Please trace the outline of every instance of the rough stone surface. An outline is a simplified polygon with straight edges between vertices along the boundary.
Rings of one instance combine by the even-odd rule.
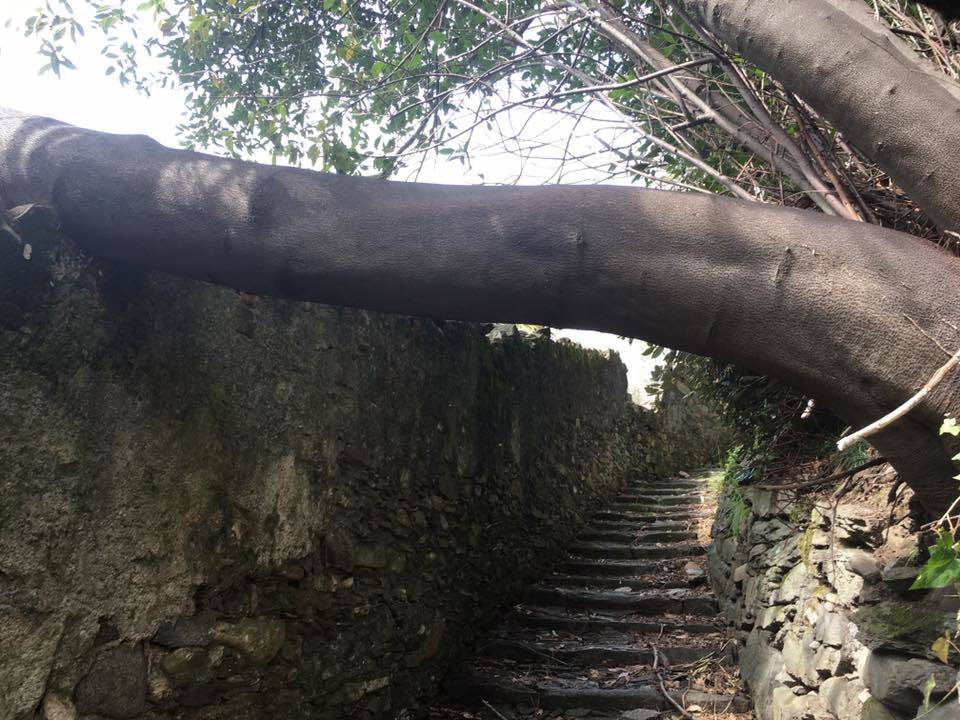
[[[952,689],[957,681],[957,673],[955,669],[941,664],[918,658],[906,658],[894,654],[874,651],[869,654],[862,670],[863,681],[873,696],[888,707],[906,712],[914,711],[922,702],[926,683],[932,678],[935,683],[932,690],[932,700],[936,702]]]
[[[77,710],[82,714],[95,714],[109,718],[126,719],[139,717],[146,709],[146,664],[142,647],[122,645],[100,651],[90,670],[77,686],[74,693]]]
[[[0,236],[0,304],[16,308],[0,326],[0,701],[0,720],[33,718],[48,691],[64,692],[82,715],[194,719],[394,717],[431,692],[452,660],[468,647],[477,628],[551,560],[598,498],[610,494],[642,465],[642,440],[650,421],[627,400],[625,370],[618,360],[574,345],[512,335],[492,344],[480,325],[444,323],[239,295],[212,285],[151,276],[86,258],[53,232],[56,222],[39,209],[24,215],[18,230],[35,249],[28,262],[5,235]]]
[[[888,500],[894,478],[882,467],[855,475],[853,487],[834,512],[829,488],[821,497],[742,488],[751,506],[738,535],[731,530],[724,502],[719,505],[707,570],[719,603],[743,643],[740,659],[742,676],[751,690],[758,720],[905,720],[916,716],[928,678],[934,676],[933,700],[940,698],[957,682],[958,655],[952,652],[949,666],[935,661],[930,645],[947,630],[957,631],[957,604],[951,593],[909,591],[909,585],[916,573],[918,522],[910,515],[909,496],[891,505]],[[942,717],[960,717],[951,706]]]

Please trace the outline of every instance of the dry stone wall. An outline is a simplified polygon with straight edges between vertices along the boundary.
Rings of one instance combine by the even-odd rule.
[[[625,371],[619,360],[566,344],[509,337],[492,345],[481,326],[429,321],[244,296],[210,285],[142,274],[86,258],[56,233],[49,210],[19,210],[0,240],[0,719],[187,718],[409,718],[485,622],[553,558],[601,496],[614,492],[642,463],[642,441],[649,421],[627,399]]]
[[[721,501],[708,562],[712,585],[740,643],[741,672],[752,694],[758,720],[911,720],[919,715],[925,720],[958,720],[960,709],[955,692],[948,694],[957,682],[958,654],[951,651],[948,664],[939,661],[930,647],[946,630],[956,631],[960,606],[953,591],[909,591],[926,553],[919,547],[920,537],[909,490],[897,483],[888,465],[856,475],[843,495],[835,498],[832,491],[774,491],[742,488],[742,503],[729,494]],[[923,710],[924,694],[929,685],[931,709]]]

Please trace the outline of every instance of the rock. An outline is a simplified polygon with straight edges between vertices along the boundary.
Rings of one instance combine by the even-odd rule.
[[[789,688],[781,687],[774,690],[772,696],[772,712],[770,716],[773,720],[831,720],[819,697],[816,693],[797,694]]]
[[[815,669],[823,679],[837,675],[840,668],[843,663],[843,655],[838,649],[827,646],[822,646],[817,648],[815,660]]]
[[[174,686],[183,686],[208,682],[213,678],[224,657],[224,650],[223,646],[216,645],[208,648],[178,648],[162,657],[160,664],[163,671]]]
[[[119,645],[103,651],[98,655],[87,675],[81,679],[74,693],[76,708],[81,714],[93,714],[116,719],[135,718],[144,712],[146,705],[146,664],[142,648],[138,646]]]
[[[957,720],[960,716],[960,704],[955,697],[951,697],[934,706],[932,702],[930,708],[926,710],[921,706],[916,711],[916,717],[925,720]]]
[[[825,645],[837,648],[842,646],[848,634],[850,624],[846,617],[838,613],[825,612],[818,617],[814,627],[816,639]]]
[[[820,683],[820,676],[817,669],[817,659],[816,650],[812,647],[813,635],[810,631],[805,631],[801,637],[792,632],[788,632],[785,637],[782,652],[785,670],[798,681],[811,688],[817,688]]]
[[[212,612],[206,611],[193,616],[184,616],[171,623],[166,623],[159,628],[152,639],[152,643],[166,647],[206,646],[210,644],[213,625],[215,621],[215,616]]]
[[[908,658],[888,653],[872,651],[868,656],[861,672],[864,683],[870,691],[871,695],[890,708],[907,712],[913,711],[923,700],[924,688],[929,678],[933,677],[936,683],[932,695],[934,702],[951,690],[957,681],[957,674],[955,670],[945,665],[918,658]]]
[[[77,716],[76,708],[70,697],[63,693],[52,691],[45,695],[42,705],[42,716],[43,720],[75,720]]]
[[[879,563],[872,555],[861,550],[851,550],[844,553],[846,564],[849,570],[863,578],[869,582],[874,582],[880,579],[881,575],[881,568]]]
[[[762,565],[762,558],[768,551],[768,545],[760,543],[762,544],[751,545],[749,546],[748,559],[749,563],[756,565]]]
[[[761,613],[759,619],[759,626],[766,630],[775,630],[782,626],[787,620],[787,614],[784,606],[772,606],[764,609]]]
[[[635,709],[633,710],[625,711],[619,716],[620,720],[653,720],[662,717],[662,712],[660,711],[647,709]]]
[[[805,565],[801,563],[793,567],[783,579],[780,587],[774,595],[774,602],[777,604],[787,604],[795,602],[805,593],[810,582],[809,574]]]
[[[737,583],[741,583],[745,581],[749,576],[749,569],[748,564],[744,563],[736,568],[733,573],[733,580]]]
[[[858,628],[858,640],[864,645],[873,650],[896,651],[910,656],[937,659],[930,648],[933,642],[947,630],[956,630],[956,614],[927,608],[917,603],[895,602],[884,602],[858,610],[850,619]]]
[[[920,572],[920,568],[916,567],[899,566],[886,569],[882,572],[882,581],[890,587],[895,592],[899,595],[904,596],[911,594],[910,587],[916,579]],[[918,590],[912,593],[921,594]]]
[[[728,537],[720,542],[719,545],[718,556],[727,563],[731,563],[736,554],[739,547],[739,542],[737,538],[733,537]]]
[[[749,688],[756,708],[769,708],[772,704],[772,694],[775,688],[783,686],[783,682],[777,679],[784,668],[782,655],[770,646],[771,638],[767,632],[755,630],[748,636],[740,657],[741,675]],[[767,720],[762,715],[760,720]]]
[[[692,584],[699,584],[705,579],[706,573],[700,564],[691,561],[686,563],[684,569],[685,574],[688,580]]]
[[[860,720],[898,720],[878,699],[869,696],[863,703],[861,713]]]
[[[774,517],[774,519],[758,521],[753,524],[750,531],[750,542],[753,544],[765,543],[771,545],[793,535],[797,531],[794,527],[780,519]]]
[[[285,642],[285,622],[281,619],[261,617],[262,618],[246,618],[234,624],[222,622],[215,624],[211,635],[214,640],[235,650],[251,664],[257,666],[265,665],[271,661]]]
[[[833,603],[851,607],[864,604],[864,586],[866,581],[860,576],[847,569],[844,565],[837,564],[831,578],[831,583],[834,587],[836,592],[827,596]],[[879,588],[878,584],[870,587]]]
[[[742,490],[744,496],[752,505],[752,513],[755,517],[762,518],[767,518],[782,514],[782,510],[778,501],[778,495],[777,491],[764,490],[747,487]]]
[[[847,504],[836,507],[836,522],[834,530],[838,542],[849,547],[863,547],[876,548],[882,541],[883,524],[865,514],[863,506],[859,504]]]
[[[5,657],[0,651],[0,718],[19,718],[31,714],[41,701],[50,673],[59,642],[64,632],[63,620],[59,616],[27,613],[6,605],[0,605],[0,648],[16,648]]]
[[[782,571],[786,571],[793,567],[801,557],[799,546],[799,539],[797,534],[778,543],[772,547],[764,559],[770,568],[775,568]]]
[[[859,695],[863,690],[863,685],[858,679],[850,680],[840,677],[829,677],[822,682],[818,694],[825,708],[837,718],[859,718],[862,705]]]

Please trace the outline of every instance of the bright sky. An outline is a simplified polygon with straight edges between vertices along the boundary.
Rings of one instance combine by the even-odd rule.
[[[45,61],[37,54],[35,41],[23,38],[18,26],[36,3],[29,0],[0,0],[0,104],[33,114],[53,117],[75,125],[115,133],[145,134],[168,146],[178,146],[177,124],[182,121],[183,92],[176,89],[156,89],[149,98],[105,75],[106,66],[100,55],[102,38],[91,32],[87,42],[68,54],[77,67],[75,71],[64,69],[61,80],[51,73],[37,74]],[[486,182],[518,182],[524,184],[538,184],[553,176],[556,164],[545,161],[526,161],[501,149],[477,161],[471,169],[437,155],[426,163],[419,180],[457,184],[476,184]],[[630,389],[642,395],[654,363],[641,353],[647,345],[636,340],[632,343],[612,335],[582,330],[561,330],[553,334],[569,338],[587,347],[616,350],[627,366]],[[570,129],[544,121],[543,134],[554,134],[558,145],[564,141]],[[563,177],[566,182],[591,182],[590,170]],[[503,123],[522,123],[526,118],[505,112]],[[592,128],[578,129],[584,138],[589,136]],[[10,27],[3,27],[9,17],[13,20]]]

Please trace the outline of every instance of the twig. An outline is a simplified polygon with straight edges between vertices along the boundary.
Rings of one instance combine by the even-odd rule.
[[[839,480],[850,477],[863,470],[886,463],[886,459],[882,457],[878,457],[854,468],[831,475],[821,479],[788,484],[765,484],[749,485],[748,487],[756,488],[765,490],[798,489],[814,487],[832,483]]]
[[[946,523],[948,523],[951,518],[951,514],[960,502],[960,497],[958,497],[941,517],[937,520],[921,527],[921,530],[932,529]]]
[[[493,713],[501,720],[509,720],[495,708],[486,700],[482,700],[482,703]]]
[[[653,667],[653,672],[657,678],[662,695],[683,717],[694,720],[693,716],[688,712],[671,696],[666,687],[662,675],[658,669],[659,655],[656,645],[651,644],[654,658]]]
[[[938,370],[916,394],[897,408],[868,426],[841,439],[837,444],[838,450],[843,450],[860,440],[870,436],[884,429],[904,416],[921,403],[936,385],[940,383],[949,372],[960,363],[960,350]]]

